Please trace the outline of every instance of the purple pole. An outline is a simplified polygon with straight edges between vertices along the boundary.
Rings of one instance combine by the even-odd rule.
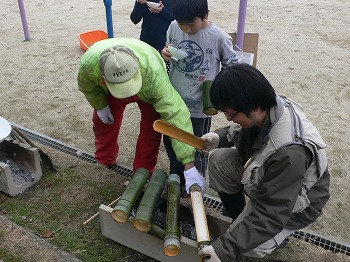
[[[25,37],[25,41],[29,41],[30,39],[30,37],[28,27],[26,16],[23,0],[18,0],[18,3],[20,11],[22,23],[23,28]]]
[[[239,10],[238,19],[237,34],[236,41],[236,45],[243,50],[244,34],[245,24],[246,14],[247,4],[247,0],[240,0]]]

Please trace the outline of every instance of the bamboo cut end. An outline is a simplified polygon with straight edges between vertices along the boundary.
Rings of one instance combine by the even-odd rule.
[[[166,247],[165,246],[164,251],[165,255],[170,256],[168,257],[173,257],[178,255],[180,252],[180,248],[178,246],[174,245],[170,245]]]
[[[126,222],[128,220],[128,216],[124,211],[118,210],[113,210],[112,212],[112,216],[115,221],[122,223]]]
[[[135,219],[133,222],[134,227],[140,231],[143,232],[148,232],[150,230],[151,226],[152,225],[147,222],[139,219]]]
[[[202,191],[201,187],[197,184],[192,184],[189,189],[190,193],[195,192],[202,192]]]
[[[172,257],[177,256],[180,252],[181,250],[180,245],[180,241],[178,237],[172,236],[173,237],[169,237],[165,238],[164,243],[164,254],[170,257]]]

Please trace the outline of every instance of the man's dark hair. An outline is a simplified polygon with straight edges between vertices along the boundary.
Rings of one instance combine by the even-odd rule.
[[[274,89],[272,86],[262,73],[257,69],[247,64],[236,64],[227,67],[218,73],[212,84],[210,92],[210,99],[215,108],[221,111],[225,111],[226,108],[230,108],[249,115],[254,110],[259,108],[263,110],[268,110],[277,104],[276,99],[276,94]]]
[[[198,17],[202,19],[202,20],[206,18],[209,12],[207,0],[173,0],[172,4],[172,8],[173,14],[175,18],[178,23],[190,23],[194,21],[196,17]]]

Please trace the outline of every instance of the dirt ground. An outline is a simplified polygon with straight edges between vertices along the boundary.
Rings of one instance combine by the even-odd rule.
[[[47,241],[37,236],[24,228],[17,225],[13,223],[4,217],[0,215],[0,230],[2,233],[2,243],[1,247],[6,248],[12,253],[17,253],[20,249],[23,261],[50,262],[62,262],[66,261],[75,262],[80,262],[82,261],[73,256],[52,245]],[[0,260],[1,262],[4,260]]]
[[[263,72],[278,92],[302,104],[309,118],[319,129],[328,147],[329,168],[331,175],[331,198],[319,220],[309,228],[322,235],[327,236],[349,243],[350,213],[350,180],[350,149],[348,136],[350,132],[349,118],[350,100],[350,76],[348,66],[350,58],[350,33],[349,29],[350,9],[350,2],[346,0],[325,1],[327,0],[291,1],[275,0],[277,1],[248,1],[245,32],[259,33],[257,68]],[[78,35],[83,32],[98,29],[106,30],[106,19],[103,1],[92,0],[88,1],[48,0],[37,1],[28,0],[24,3],[31,41],[25,41],[17,2],[6,2],[0,10],[0,32],[1,36],[0,49],[0,91],[0,115],[10,121],[54,138],[74,147],[90,152],[94,151],[91,117],[92,109],[78,89],[76,79],[80,58],[83,53],[79,46]],[[131,167],[138,132],[139,112],[135,105],[130,105],[126,110],[120,138],[121,149],[118,162]],[[239,1],[209,0],[209,18],[229,33],[236,32]],[[134,2],[129,0],[114,1],[112,6],[114,31],[114,37],[139,37],[140,25],[133,25],[129,18]],[[169,163],[163,148],[160,153],[158,166],[166,169]],[[213,118],[213,128],[228,124],[221,114]]]

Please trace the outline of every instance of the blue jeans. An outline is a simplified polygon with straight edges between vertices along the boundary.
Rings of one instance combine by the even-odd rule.
[[[164,146],[170,161],[170,174],[178,174],[180,177],[180,184],[185,186],[185,181],[183,171],[184,173],[184,165],[176,159],[176,155],[172,147],[170,137],[164,135],[163,140]],[[194,133],[196,136],[200,137],[206,133],[210,132],[211,122],[211,117],[207,118],[195,118],[191,117]],[[194,162],[195,166],[204,178],[206,172],[208,157],[205,155],[196,151],[195,156],[195,160]]]

